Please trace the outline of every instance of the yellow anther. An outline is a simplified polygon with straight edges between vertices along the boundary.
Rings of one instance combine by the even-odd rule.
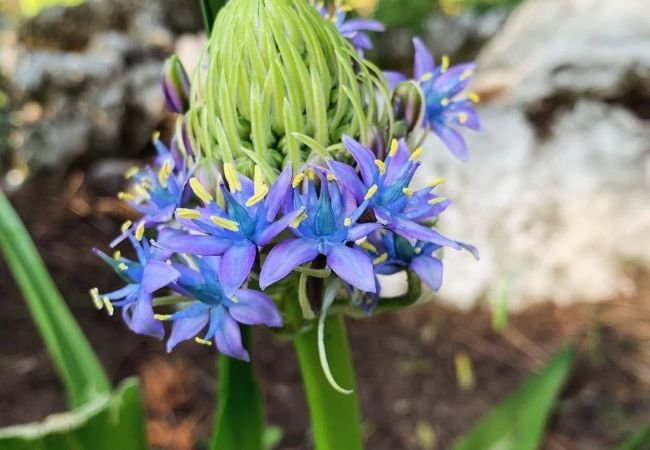
[[[446,182],[446,180],[444,177],[441,177],[434,179],[427,184],[431,187],[435,187],[440,185]]]
[[[444,107],[446,107],[448,104],[449,106],[450,100],[447,98],[443,98],[440,102],[440,104]]]
[[[121,258],[121,252],[118,250],[116,250],[113,254],[113,258],[116,260],[120,260]]]
[[[443,55],[442,57],[441,64],[441,72],[443,73],[449,68],[450,64],[450,60],[448,56],[447,55]]]
[[[136,240],[141,241],[144,235],[145,229],[145,224],[144,222],[140,222],[137,226],[135,232],[135,236]]]
[[[98,309],[102,309],[103,307],[103,303],[99,296],[99,293],[98,288],[91,288],[89,292],[95,307]]]
[[[410,157],[410,160],[413,161],[420,157],[423,152],[423,148],[421,147],[417,147],[412,153]]]
[[[403,188],[402,192],[409,198],[411,198],[414,194],[414,193],[413,189],[409,188]]]
[[[165,314],[154,314],[154,319],[160,321],[166,321],[170,319],[171,317],[171,315]]]
[[[365,249],[374,253],[376,253],[378,252],[376,247],[368,241],[367,240],[360,243],[359,246]]]
[[[295,188],[304,180],[305,176],[306,175],[302,172],[295,176],[292,182],[292,187]]]
[[[391,142],[390,148],[389,151],[389,156],[395,156],[396,153],[398,148],[399,143],[398,143],[397,139],[393,139]]]
[[[139,173],[140,169],[140,168],[136,166],[132,166],[134,167],[131,167],[125,171],[124,176],[125,179],[129,179],[132,178]]]
[[[437,197],[428,201],[429,206],[430,205],[434,205],[439,204],[446,201],[447,199],[444,197]]]
[[[234,303],[239,303],[239,298],[238,300],[235,296],[231,296],[233,297],[230,297],[230,300]]]
[[[306,177],[310,179],[310,180],[314,180],[316,179],[316,175],[312,168],[306,168],[304,172]]]
[[[480,97],[477,93],[473,92],[469,92],[467,95],[468,99],[474,103],[479,103],[480,101]]]
[[[375,184],[373,184],[368,190],[364,198],[364,200],[370,200],[376,193],[378,189],[378,186]]]
[[[142,184],[138,184],[134,185],[134,191],[141,197],[146,200],[150,200],[151,198],[150,194],[147,191],[145,187],[146,186],[144,182]]]
[[[302,206],[301,211],[298,215],[292,222],[290,225],[291,228],[297,228],[300,224],[301,222],[307,218],[307,215],[304,206],[303,208]]]
[[[154,143],[160,139],[160,132],[156,130],[152,134],[152,142]]]
[[[133,194],[126,192],[120,192],[117,194],[117,198],[120,200],[125,201],[131,201],[135,200],[135,198]]]
[[[420,254],[422,252],[422,248],[418,247],[415,247],[414,251],[416,254]]]
[[[424,82],[431,80],[433,78],[433,74],[429,72],[426,73],[421,76],[421,81]]]
[[[264,190],[250,197],[246,202],[246,207],[250,207],[258,203],[263,200],[269,191],[269,188],[266,186],[264,186]]]
[[[329,172],[328,172],[326,177],[328,181],[336,181],[337,179],[335,175],[333,173]]]
[[[235,221],[217,216],[211,216],[210,218],[212,222],[216,225],[228,230],[235,232],[239,231],[239,224]]]
[[[264,177],[260,167],[256,165],[254,169],[254,191],[257,195],[257,193],[262,191],[266,186],[264,182]]]
[[[344,221],[344,226],[346,227],[350,227],[352,224],[352,220],[350,218],[346,218]]]
[[[224,163],[224,174],[229,187],[231,191],[237,192],[243,190],[240,182],[239,177],[234,166],[230,163]]]
[[[378,265],[376,264],[380,264],[386,261],[387,261],[389,255],[387,254],[389,253],[384,253],[380,255],[373,260],[373,264]]]
[[[198,198],[205,203],[209,203],[213,201],[213,197],[208,191],[196,177],[192,177],[189,181],[190,187],[197,198]]]
[[[165,160],[158,173],[158,180],[160,185],[164,188],[166,188],[170,176],[173,170],[170,160]]]
[[[383,175],[385,174],[386,168],[385,164],[383,161],[376,159],[374,162],[378,169],[380,174]]]
[[[126,233],[130,228],[133,224],[133,222],[129,220],[127,220],[121,225],[121,229],[122,233]]]
[[[209,346],[213,345],[212,344],[212,342],[198,337],[195,337],[194,341],[198,344]]]
[[[112,316],[114,313],[114,307],[108,297],[103,297],[102,300],[103,305],[107,312],[109,316]]]
[[[269,191],[269,187],[265,184],[262,172],[259,166],[255,166],[254,181],[254,195],[249,198],[246,203],[246,206],[251,207],[265,198]]]
[[[121,271],[125,271],[128,270],[128,266],[123,262],[121,262],[118,266],[118,267]]]
[[[192,209],[184,208],[177,208],[176,210],[176,214],[178,218],[185,219],[198,219],[202,216],[201,215],[198,211]]]
[[[459,76],[460,81],[463,81],[469,78],[473,75],[473,70],[469,69],[468,69],[461,73],[460,78]]]

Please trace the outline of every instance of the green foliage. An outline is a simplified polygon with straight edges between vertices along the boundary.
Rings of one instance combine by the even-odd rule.
[[[219,385],[218,396],[219,404],[213,439],[211,445],[212,450],[232,449],[245,450],[263,450],[264,437],[265,432],[264,419],[263,399],[261,390],[255,377],[253,366],[246,362],[220,355],[218,362]],[[250,349],[250,329],[242,327],[242,336],[246,347]]]
[[[0,429],[0,449],[5,450],[147,450],[143,416],[137,380],[128,378],[112,395],[106,393],[98,395],[86,404],[70,412],[51,415],[42,422],[16,426]]]
[[[634,434],[629,438],[620,446],[615,450],[647,450],[650,446],[650,421],[645,427],[638,432]]]
[[[200,4],[206,30],[208,37],[211,31],[216,17],[219,11],[225,4],[227,0],[200,0]]]
[[[484,417],[479,422],[468,434],[455,443],[453,450],[534,450],[539,448],[542,442],[546,425],[551,414],[558,395],[570,372],[575,351],[569,347],[565,347],[543,368],[541,372],[530,377],[514,392]]]
[[[27,231],[6,197],[0,189],[0,248],[13,275],[22,292],[32,317],[35,322],[62,380],[71,406],[78,407],[92,401],[99,395],[108,395],[111,391],[110,383],[101,365],[50,276]]]

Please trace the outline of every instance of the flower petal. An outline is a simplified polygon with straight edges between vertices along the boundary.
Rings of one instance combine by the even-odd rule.
[[[365,223],[361,224],[355,225],[351,227],[348,232],[348,241],[356,241],[365,237],[372,232],[381,228],[383,225],[376,223]]]
[[[209,314],[206,310],[206,313],[198,316],[175,320],[173,323],[171,333],[166,345],[167,352],[171,352],[176,345],[181,342],[193,338],[207,325],[209,318]]]
[[[187,234],[180,236],[173,236],[163,240],[159,240],[155,242],[156,246],[162,248],[175,251],[176,252],[202,256],[221,255],[233,245],[233,242],[228,239],[201,235]]]
[[[123,312],[123,316],[129,328],[138,334],[152,336],[161,339],[164,337],[164,328],[162,323],[154,318],[151,295],[145,294],[136,301],[124,307]]]
[[[161,261],[148,261],[145,266],[143,272],[141,284],[143,292],[148,293],[152,293],[166,286],[175,281],[180,277],[180,273],[171,266]]]
[[[288,275],[296,266],[312,260],[319,254],[318,245],[317,241],[309,239],[291,239],[279,243],[270,251],[263,265],[260,275],[259,286],[263,289]]]
[[[330,169],[339,182],[347,189],[352,192],[357,201],[362,201],[366,193],[366,190],[356,171],[349,165],[338,161],[330,160],[328,163]]]
[[[219,270],[219,280],[223,287],[225,293],[228,297],[232,296],[237,289],[245,282],[249,275],[255,260],[257,249],[255,245],[247,241],[242,245],[236,245],[232,247],[223,254]]]
[[[412,240],[419,240],[456,249],[461,249],[460,245],[456,242],[443,236],[438,232],[431,228],[406,219],[398,218],[392,220],[388,225],[389,229],[402,236]]]
[[[237,302],[230,305],[228,309],[232,317],[239,322],[245,324],[250,325],[263,324],[272,327],[278,327],[282,326],[283,321],[280,313],[270,297],[258,291],[247,289],[240,289],[235,294]]]
[[[248,353],[243,347],[241,337],[241,332],[238,324],[223,308],[219,308],[218,315],[219,325],[215,334],[215,339],[217,347],[221,353],[231,357],[246,361],[250,361],[250,357]]]
[[[413,259],[409,268],[413,269],[423,282],[427,284],[429,287],[435,291],[439,290],[442,284],[443,270],[443,264],[439,259],[429,256],[422,255]]]
[[[266,220],[271,223],[274,220],[283,204],[288,192],[289,192],[292,180],[292,165],[288,164],[271,186],[268,193],[265,201],[266,213]]]
[[[432,55],[422,41],[418,38],[414,38],[413,43],[415,48],[414,69],[414,78],[418,80],[427,73],[432,73],[435,68],[434,60]]]
[[[255,240],[257,245],[261,246],[265,246],[272,240],[296,219],[303,211],[299,209],[291,212],[285,215],[275,222],[267,227],[257,236]]]
[[[468,154],[466,144],[461,134],[448,126],[434,121],[431,125],[433,130],[444,143],[454,156],[461,160],[466,161],[468,157]]]
[[[384,75],[389,86],[392,92],[397,86],[397,85],[407,80],[407,77],[401,73],[396,71],[383,71]]]
[[[376,287],[373,269],[373,265],[367,254],[360,250],[346,246],[341,244],[333,247],[329,252],[327,256],[327,265],[341,278],[357,288],[367,292],[376,292]]]
[[[375,177],[378,172],[378,168],[375,164],[375,156],[371,151],[349,136],[344,135],[342,140],[346,148],[350,152],[357,163],[366,186],[371,186],[375,181]]]

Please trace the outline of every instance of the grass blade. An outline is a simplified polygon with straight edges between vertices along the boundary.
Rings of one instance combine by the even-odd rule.
[[[645,427],[638,432],[634,434],[629,438],[620,446],[615,450],[647,450],[650,446],[650,422]]]

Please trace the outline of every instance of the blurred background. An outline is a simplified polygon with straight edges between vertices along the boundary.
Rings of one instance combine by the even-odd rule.
[[[368,56],[383,68],[410,71],[413,55],[411,37],[419,34],[438,58],[449,54],[452,63],[476,59],[478,66],[473,88],[479,95],[484,131],[468,135],[470,162],[456,162],[434,136],[426,142],[424,179],[445,176],[444,194],[455,202],[440,224],[448,235],[479,246],[482,257],[478,264],[465,255],[446,254],[445,282],[438,300],[406,311],[349,323],[369,449],[444,449],[528,375],[538,369],[565,341],[578,344],[577,362],[551,422],[543,449],[608,449],[648,421],[650,414],[650,21],[650,2],[637,0],[355,0],[359,14],[374,16],[387,24],[388,32],[374,36],[376,47]],[[191,68],[205,40],[198,3],[178,0],[4,0],[0,7],[0,183],[26,224],[67,301],[115,382],[135,372],[143,380],[150,443],[157,449],[200,449],[210,432],[215,394],[213,353],[188,343],[168,357],[161,342],[132,335],[120,321],[94,309],[87,290],[98,284],[106,290],[119,281],[89,250],[105,246],[132,212],[115,199],[125,169],[153,154],[149,139],[156,128],[168,133],[173,123],[165,111],[159,84],[163,60],[174,51]],[[0,260],[0,426],[37,420],[66,407],[63,394],[43,346],[11,277]],[[255,362],[268,402],[268,420],[282,431],[281,449],[308,449],[307,418],[297,365],[289,344],[260,331]]]

